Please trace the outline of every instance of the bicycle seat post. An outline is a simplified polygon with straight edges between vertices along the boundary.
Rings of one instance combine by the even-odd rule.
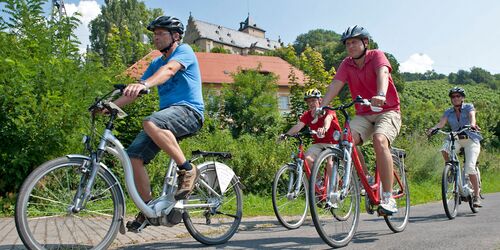
[[[176,179],[176,165],[174,160],[172,159],[170,159],[164,180],[163,189],[161,195],[162,196],[164,196],[170,193],[173,193]]]

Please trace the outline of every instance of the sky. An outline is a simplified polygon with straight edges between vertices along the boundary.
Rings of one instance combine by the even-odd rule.
[[[293,43],[298,35],[304,34],[313,29],[321,29],[332,30],[340,34],[349,26],[360,25],[366,28],[382,50],[395,56],[399,63],[401,71],[423,73],[429,70],[434,70],[438,73],[447,74],[461,70],[469,70],[473,67],[480,67],[494,74],[500,73],[500,61],[496,57],[500,55],[500,27],[500,0],[421,0],[415,1],[387,0],[368,0],[348,1],[326,0],[303,1],[291,0],[167,0],[148,0],[144,2],[148,8],[161,8],[166,15],[174,15],[186,24],[190,13],[196,19],[238,30],[240,22],[244,21],[249,13],[257,25],[266,31],[266,37],[275,40],[281,39],[286,44]],[[82,15],[82,24],[76,32],[82,43],[81,47],[83,51],[88,43],[89,32],[87,26],[89,22],[99,14],[103,0],[66,0],[65,5],[69,15],[78,10]]]

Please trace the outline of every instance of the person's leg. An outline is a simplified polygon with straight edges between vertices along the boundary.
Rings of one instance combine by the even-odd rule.
[[[146,170],[144,166],[144,163],[142,159],[134,158],[130,158],[133,168],[134,175],[134,179],[136,186],[137,190],[143,201],[147,202],[151,200],[152,198],[150,183],[150,180]]]
[[[392,196],[393,174],[393,161],[390,146],[398,134],[401,126],[401,117],[399,113],[394,111],[390,111],[388,112],[376,115],[375,124],[375,131],[373,135],[373,141],[376,158],[376,162],[382,183],[382,200],[380,206],[384,213],[389,214],[397,212],[397,206],[396,202]]]
[[[465,174],[468,175],[474,190],[474,205],[480,208],[480,199],[478,199],[479,195],[479,182],[477,176],[477,170],[476,172],[475,167],[480,151],[480,144],[475,142],[470,139],[460,140],[459,142],[462,147],[464,147],[465,157],[466,160],[464,168],[465,168]]]
[[[179,145],[175,136],[171,131],[166,129],[162,129],[157,126],[151,121],[144,121],[143,124],[144,130],[150,137],[155,143],[159,147],[163,150],[175,161],[178,166],[182,165],[186,160],[186,159]]]
[[[178,172],[178,188],[174,196],[176,200],[185,199],[193,189],[195,182],[199,175],[199,171],[194,165],[187,161],[176,139],[182,137],[195,133],[202,127],[200,115],[190,108],[186,106],[171,106],[153,114],[143,122],[145,132],[149,135],[156,145],[168,154],[177,164],[180,170]]]
[[[385,135],[376,133],[373,137],[373,144],[375,152],[376,160],[376,164],[379,169],[380,177],[382,182],[383,192],[387,192],[392,193],[393,175],[393,162],[391,152],[389,146],[389,142]]]

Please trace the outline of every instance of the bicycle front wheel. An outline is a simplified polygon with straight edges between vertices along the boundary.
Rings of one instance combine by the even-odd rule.
[[[226,190],[223,192],[217,176],[216,169],[214,164],[209,164],[199,169],[200,173],[200,177],[195,185],[195,189],[186,202],[185,206],[193,205],[183,213],[183,221],[188,231],[198,242],[208,245],[221,244],[227,242],[236,232],[241,221],[243,205],[242,191],[240,187],[236,176],[231,180]],[[203,207],[194,205],[196,204],[206,205]]]
[[[317,158],[314,165],[310,179],[309,194],[309,203],[312,217],[316,230],[322,239],[331,247],[342,247],[347,245],[351,240],[355,234],[359,219],[360,207],[360,203],[359,188],[357,178],[354,178],[354,171],[349,175],[350,183],[346,188],[346,195],[342,198],[344,176],[348,167],[343,160],[342,152],[324,150]],[[328,175],[329,172],[333,174]]]
[[[458,186],[457,181],[457,173],[454,166],[450,164],[446,164],[443,171],[442,180],[442,196],[443,206],[446,214],[449,219],[454,219],[457,214],[459,202]]]
[[[305,174],[302,172],[298,173],[296,164],[286,164],[279,169],[274,178],[272,189],[272,199],[274,212],[279,222],[285,227],[289,229],[295,229],[300,227],[303,223],[307,215],[308,205],[307,184],[307,180]],[[302,180],[299,184],[299,175],[302,175]],[[298,186],[298,192],[296,189]]]
[[[89,200],[79,212],[72,209],[75,195],[85,184],[90,171],[87,171],[90,163],[83,159],[70,159],[65,156],[45,163],[33,171],[24,182],[21,188],[17,199],[15,213],[15,222],[18,233],[25,246],[29,249],[92,249],[105,249],[112,243],[119,229],[119,221],[123,211],[122,194],[118,184],[112,176],[102,168],[99,169]]]
[[[395,200],[397,204],[398,211],[390,216],[383,216],[388,226],[394,233],[401,232],[405,229],[407,225],[409,220],[410,206],[410,192],[408,182],[407,182],[405,169],[403,164],[398,157],[394,156],[393,159],[393,168],[394,178],[393,185],[392,189],[393,191],[392,195]]]

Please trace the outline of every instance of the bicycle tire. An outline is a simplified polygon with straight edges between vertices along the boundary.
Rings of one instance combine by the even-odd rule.
[[[300,227],[307,217],[308,205],[307,179],[304,173],[297,173],[297,167],[295,164],[290,163],[283,166],[276,172],[272,188],[272,200],[274,212],[280,224],[289,229],[296,229]],[[302,184],[298,194],[294,197],[288,197],[289,191],[294,192],[296,187],[299,174],[302,174]],[[291,187],[289,187],[291,179],[292,183]]]
[[[236,233],[242,218],[243,202],[243,194],[238,180],[235,175],[231,181],[227,189],[223,194],[221,191],[216,172],[215,164],[209,164],[199,169],[200,175],[193,192],[187,200],[185,204],[192,202],[199,204],[202,201],[207,203],[212,202],[216,202],[220,205],[215,208],[199,208],[187,209],[183,214],[183,221],[189,233],[199,242],[206,245],[222,244],[226,242]],[[209,189],[200,184],[202,180],[206,183],[218,194],[215,194]],[[216,226],[213,222],[216,222]]]
[[[391,230],[396,233],[404,231],[409,221],[410,207],[410,191],[406,176],[406,172],[403,164],[397,156],[393,156],[393,170],[394,174],[393,191],[393,196],[396,201],[398,209],[398,212],[390,216],[383,216],[386,223]]]
[[[450,164],[446,164],[443,170],[442,179],[442,197],[443,205],[445,212],[447,216],[450,220],[455,218],[457,214],[458,210],[459,201],[460,197],[457,191],[458,190],[457,175],[457,171],[454,170],[455,166]]]
[[[359,185],[355,176],[355,170],[351,167],[352,171],[350,176],[351,180],[347,197],[341,200],[335,201],[336,208],[333,206],[325,205],[325,198],[320,194],[317,195],[316,186],[328,189],[321,180],[324,175],[328,157],[331,157],[333,162],[332,172],[332,176],[337,175],[343,168],[345,172],[345,164],[342,152],[329,149],[322,151],[317,158],[313,167],[309,183],[309,205],[314,225],[318,233],[325,243],[332,247],[344,247],[351,241],[356,231],[359,220],[360,210],[360,204]],[[333,188],[333,192],[339,191],[338,181]],[[335,215],[346,218],[343,220],[338,220]],[[349,214],[349,216],[343,216]]]
[[[90,198],[83,209],[77,213],[68,208],[72,201],[84,174],[81,168],[88,163],[85,159],[61,157],[47,162],[35,169],[26,179],[22,185],[16,202],[15,215],[16,228],[23,243],[29,249],[43,249],[48,248],[65,249],[69,248],[98,249],[106,249],[114,240],[119,229],[120,222],[124,207],[123,200],[123,193],[113,176],[102,168],[98,170]],[[102,233],[103,237],[96,237]]]
[[[473,200],[473,198],[474,194],[472,193],[467,197],[468,203],[470,208],[473,213],[478,213],[479,211],[480,210],[476,207],[474,207]],[[467,185],[468,184],[469,187],[472,187],[472,183],[469,178]]]

